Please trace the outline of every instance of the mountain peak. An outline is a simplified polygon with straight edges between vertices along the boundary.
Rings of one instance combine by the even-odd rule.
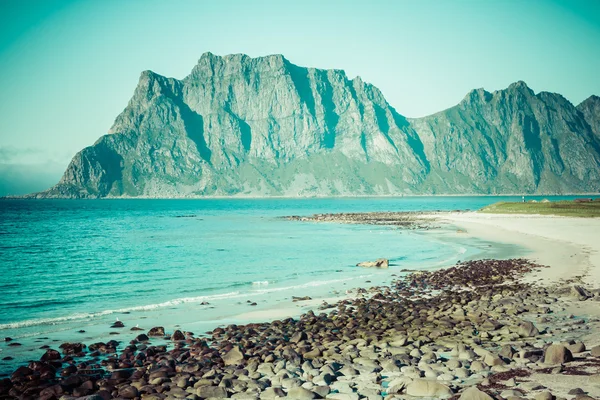
[[[533,90],[530,88],[528,86],[524,81],[520,80],[518,81],[510,84],[506,90],[510,92],[515,92],[526,93],[531,95],[535,94]]]
[[[490,93],[481,88],[470,91],[459,106],[428,117],[406,120],[391,107],[379,89],[357,76],[349,82],[344,72],[296,66],[277,53],[253,58],[243,54],[216,55],[206,51],[188,77],[182,80],[164,77],[151,71],[143,71],[134,95],[107,135],[75,156],[58,185],[39,196],[44,197],[119,197],[123,196],[174,197],[217,195],[287,196],[450,193],[587,192],[600,186],[600,100],[596,97],[589,98],[580,112],[551,93],[534,94],[523,81],[513,83],[506,89]]]

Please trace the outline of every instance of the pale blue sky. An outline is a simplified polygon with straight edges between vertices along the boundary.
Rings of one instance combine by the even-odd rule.
[[[254,56],[282,53],[291,61],[302,66],[345,69],[350,77],[358,75],[380,88],[390,103],[402,114],[409,117],[423,116],[453,106],[472,88],[501,89],[518,80],[523,80],[536,91],[559,92],[576,105],[592,94],[600,95],[600,1],[543,1],[529,0],[479,1],[422,0],[404,1],[211,1],[99,0],[95,1],[17,0],[0,0],[0,164],[18,163],[55,165],[57,177],[74,154],[107,132],[117,114],[125,107],[136,85],[141,71],[149,69],[167,76],[182,78],[189,73],[203,52],[210,51],[216,54],[245,53]]]

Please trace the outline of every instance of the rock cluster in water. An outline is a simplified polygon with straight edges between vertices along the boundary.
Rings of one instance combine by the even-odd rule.
[[[94,344],[66,343],[57,350],[48,348],[39,360],[18,368],[9,378],[0,381],[0,397],[27,399],[70,399],[84,396],[88,399],[253,399],[374,399],[434,398],[473,399],[553,399],[551,383],[563,378],[587,376],[593,382],[600,383],[600,347],[588,348],[583,342],[575,340],[593,322],[558,315],[565,301],[557,293],[573,294],[522,282],[522,275],[543,267],[522,259],[470,261],[441,271],[412,273],[388,286],[358,290],[357,297],[322,305],[322,313],[308,312],[299,318],[217,328],[201,337],[179,331],[167,336],[164,327],[156,327],[122,347],[115,341]],[[590,387],[577,387],[572,383],[569,398],[586,399]],[[172,345],[154,345],[152,341],[166,336]],[[598,299],[598,292],[588,291],[591,297],[584,300]]]

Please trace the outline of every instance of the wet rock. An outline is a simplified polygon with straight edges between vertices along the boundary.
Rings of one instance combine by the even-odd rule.
[[[305,296],[301,297],[292,296],[292,298],[293,302],[304,301],[312,300],[313,299],[309,296]]]
[[[181,330],[177,330],[173,333],[172,338],[172,340],[176,341],[180,341],[185,340],[185,336]]]
[[[82,352],[84,347],[86,346],[81,343],[72,343],[68,342],[60,345],[59,348],[61,349],[63,354],[68,355],[72,355],[77,354]]]
[[[136,339],[138,342],[142,342],[149,341],[149,339],[148,335],[144,334],[141,334],[137,336]]]
[[[150,329],[148,333],[148,336],[165,336],[165,331],[164,327],[154,327]]]
[[[389,266],[389,261],[386,259],[381,258],[374,261],[361,262],[357,264],[358,267],[371,268],[388,268]]]
[[[48,349],[42,356],[40,360],[43,361],[61,360],[61,356],[59,352],[55,350],[51,349]]]
[[[559,344],[552,344],[545,350],[544,355],[544,363],[549,365],[553,365],[562,364],[568,362],[573,361],[573,357],[571,352],[564,346]]]

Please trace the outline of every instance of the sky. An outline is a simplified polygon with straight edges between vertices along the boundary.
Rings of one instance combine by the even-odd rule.
[[[133,93],[141,72],[149,69],[169,77],[184,78],[205,51],[220,55],[242,53],[257,56],[280,53],[295,64],[310,67],[344,69],[350,78],[358,76],[380,88],[390,104],[406,117],[420,117],[448,108],[459,102],[470,89],[482,87],[490,91],[505,88],[512,82],[523,80],[535,91],[559,92],[575,105],[593,94],[600,95],[600,1],[556,0],[368,0],[363,1],[311,0],[296,1],[274,0],[229,0],[215,1],[189,0],[0,0],[0,175],[18,165],[36,166],[57,180],[74,154],[106,133]]]

